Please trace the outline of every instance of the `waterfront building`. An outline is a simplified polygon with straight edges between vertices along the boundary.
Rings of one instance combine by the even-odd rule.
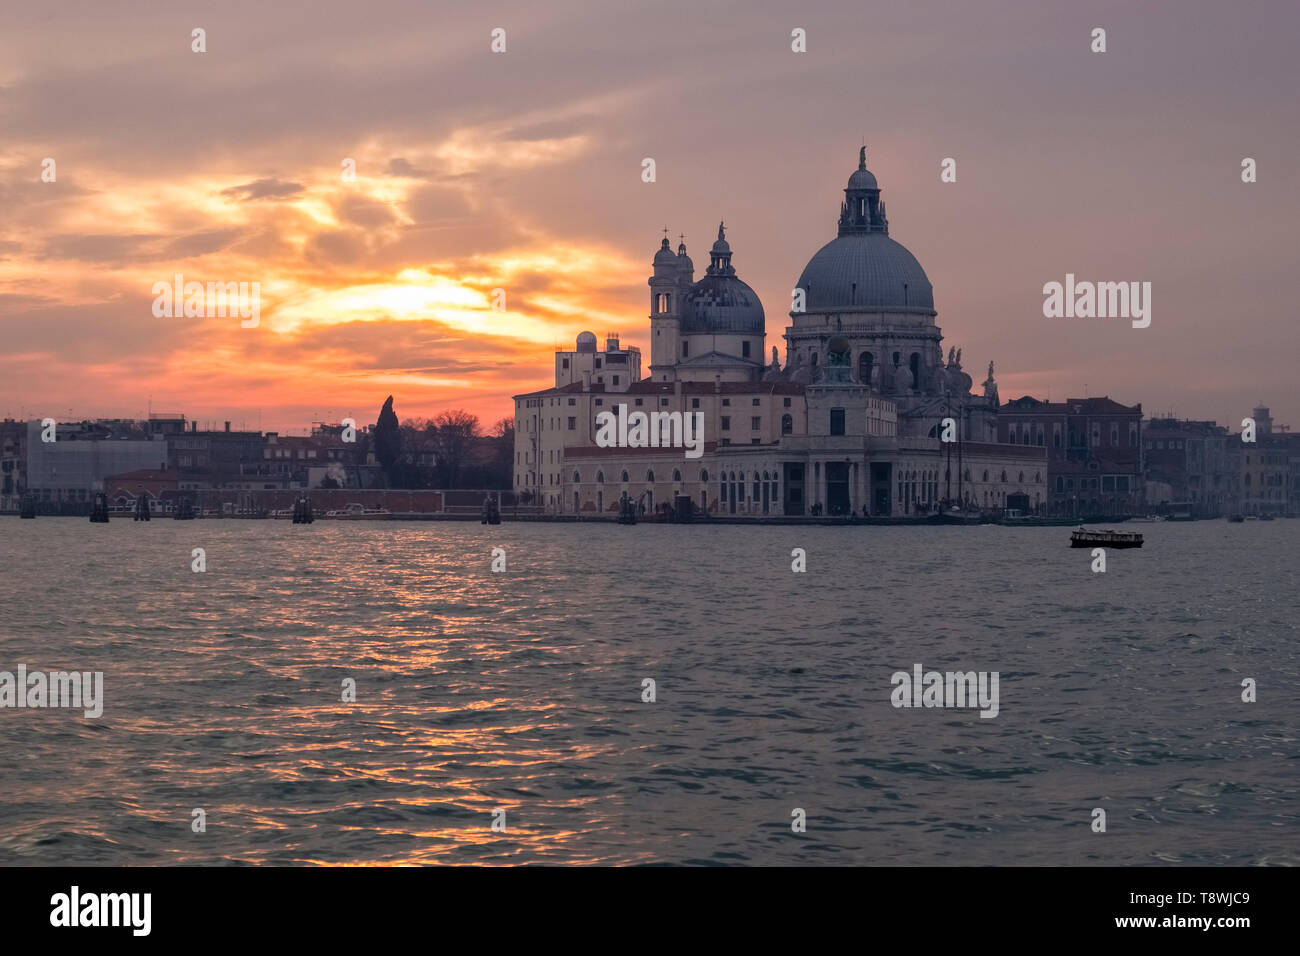
[[[1226,428],[1212,421],[1177,420],[1171,417],[1151,419],[1143,423],[1144,462],[1148,504],[1158,506],[1163,502],[1189,504],[1195,517],[1211,518],[1240,512],[1241,462],[1241,440]]]
[[[673,251],[666,237],[653,257],[650,287],[650,363],[648,376],[624,378],[621,369],[639,369],[640,353],[608,339],[602,356],[590,331],[579,334],[574,351],[556,352],[555,386],[515,397],[514,489],[553,513],[608,514],[625,494],[649,513],[669,504],[712,514],[750,517],[851,514],[897,517],[931,513],[943,502],[981,509],[1041,510],[1047,505],[1047,451],[1041,446],[1008,443],[998,438],[999,399],[992,361],[977,393],[962,366],[960,350],[950,348],[945,362],[930,281],[914,256],[891,236],[877,179],[866,169],[864,149],[844,191],[835,237],[812,257],[796,282],[782,363],[775,345],[767,361],[765,310],[757,294],[738,275],[725,226],[720,224],[705,273],[698,281],[684,242]],[[681,448],[599,447],[597,416],[623,405],[635,412],[702,416],[704,438],[699,457],[686,457]],[[610,355],[627,355],[612,372]]]
[[[1047,514],[1055,516],[1116,515],[1138,513],[1145,509],[1141,437],[1142,405],[1126,406],[1105,396],[1048,403],[1026,395],[1002,405],[997,426],[1001,440],[1019,447],[1030,446],[1044,449],[1047,454],[1048,501]]]

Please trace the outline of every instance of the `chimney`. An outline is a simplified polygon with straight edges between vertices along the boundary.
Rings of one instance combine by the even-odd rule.
[[[197,420],[191,421],[191,433],[197,433],[197,427],[198,423]]]

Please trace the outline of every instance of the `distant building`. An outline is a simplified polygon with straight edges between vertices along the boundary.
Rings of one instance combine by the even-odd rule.
[[[933,512],[944,502],[982,509],[1042,509],[1046,504],[1047,456],[1044,448],[998,442],[998,395],[992,365],[977,394],[955,348],[944,358],[930,281],[912,254],[891,237],[877,179],[865,167],[865,149],[844,190],[836,236],[810,259],[796,285],[782,364],[774,346],[768,363],[764,311],[757,293],[738,276],[723,225],[709,252],[709,265],[698,281],[683,242],[674,253],[665,237],[653,258],[650,284],[650,375],[640,378],[640,354],[610,337],[602,354],[593,333],[580,333],[574,350],[556,352],[554,387],[515,397],[513,487],[553,513],[616,512],[623,494],[649,512],[669,503],[716,515],[913,515]],[[686,459],[681,448],[599,447],[596,418],[622,405],[627,411],[703,417],[702,455]]]
[[[26,422],[24,490],[35,495],[38,502],[80,504],[89,502],[95,492],[103,490],[104,480],[112,475],[144,468],[164,469],[167,465],[167,442],[163,435],[152,435],[138,422],[118,420],[101,420],[56,424],[53,442],[42,441],[43,427],[41,421]]]
[[[1241,440],[1226,428],[1212,421],[1179,420],[1172,418],[1153,418],[1144,423],[1145,478],[1150,491],[1148,503],[1158,507],[1162,502],[1190,504],[1192,513],[1198,517],[1215,517],[1240,512],[1241,472]]]
[[[1240,442],[1241,512],[1248,515],[1278,515],[1287,513],[1293,483],[1292,462],[1294,447],[1291,436],[1275,431],[1269,408],[1260,405],[1252,411],[1256,425],[1256,442]]]
[[[1019,446],[1034,446],[1046,449],[1049,514],[1064,516],[1135,514],[1145,508],[1141,435],[1142,405],[1126,406],[1103,396],[1052,403],[1027,396],[1010,401],[1001,407],[997,427],[1000,441]]]

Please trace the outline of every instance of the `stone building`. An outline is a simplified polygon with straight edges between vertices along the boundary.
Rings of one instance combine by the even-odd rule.
[[[1212,421],[1179,420],[1167,417],[1150,419],[1143,424],[1145,477],[1148,489],[1166,488],[1162,494],[1171,503],[1187,503],[1195,517],[1211,518],[1236,513],[1240,510],[1240,467],[1241,445],[1240,436],[1231,434],[1227,428]],[[1148,494],[1148,505],[1159,506],[1163,499],[1153,491]]]
[[[624,493],[649,513],[669,504],[717,515],[756,517],[845,514],[899,516],[933,513],[944,503],[982,509],[1043,509],[1048,494],[1046,448],[998,440],[999,399],[992,362],[977,394],[955,348],[944,358],[930,281],[912,253],[892,238],[876,178],[866,169],[864,147],[840,205],[837,237],[813,255],[795,285],[782,365],[776,346],[767,361],[765,311],[756,293],[738,275],[723,224],[709,252],[709,266],[698,281],[683,242],[674,253],[665,237],[653,258],[650,286],[650,364],[647,378],[615,379],[609,356],[622,356],[618,369],[639,369],[639,353],[610,339],[602,355],[591,332],[579,334],[575,350],[556,352],[555,386],[515,397],[514,487],[556,514],[615,512]],[[698,415],[705,435],[697,457],[687,457],[682,447],[601,447],[596,440],[599,414],[621,407],[625,414]]]
[[[1048,514],[1056,516],[1113,516],[1140,513],[1145,509],[1141,435],[1142,405],[1126,406],[1103,396],[1052,403],[1025,396],[1002,405],[997,428],[1001,440],[1016,446],[1036,446],[1047,452]]]

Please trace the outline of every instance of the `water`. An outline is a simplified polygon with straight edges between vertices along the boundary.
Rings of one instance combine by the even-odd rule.
[[[0,864],[460,863],[1199,864],[1300,863],[1296,561],[1300,522],[1144,524],[1145,549],[1108,552],[1108,573],[1091,574],[1089,551],[1068,549],[1069,528],[716,527],[362,522],[211,521],[90,524],[83,519],[0,519],[0,670],[103,670],[106,704],[98,720],[67,710],[0,709]],[[1001,713],[989,720],[970,710],[892,708],[890,675],[920,662],[926,669],[999,671]],[[1241,703],[1243,677],[1258,681],[1258,703]],[[508,572],[490,572],[491,548],[505,548]],[[807,550],[807,574],[791,573],[793,547]],[[1091,832],[1092,808],[1107,810],[1107,833]],[[207,573],[191,572],[192,548],[206,549]],[[807,811],[807,833],[791,832],[793,809]],[[656,681],[657,702],[641,702],[643,678]],[[341,701],[343,678],[356,680],[356,703]],[[193,809],[206,811],[206,833],[191,832]],[[506,833],[489,828],[496,808],[505,809]]]

